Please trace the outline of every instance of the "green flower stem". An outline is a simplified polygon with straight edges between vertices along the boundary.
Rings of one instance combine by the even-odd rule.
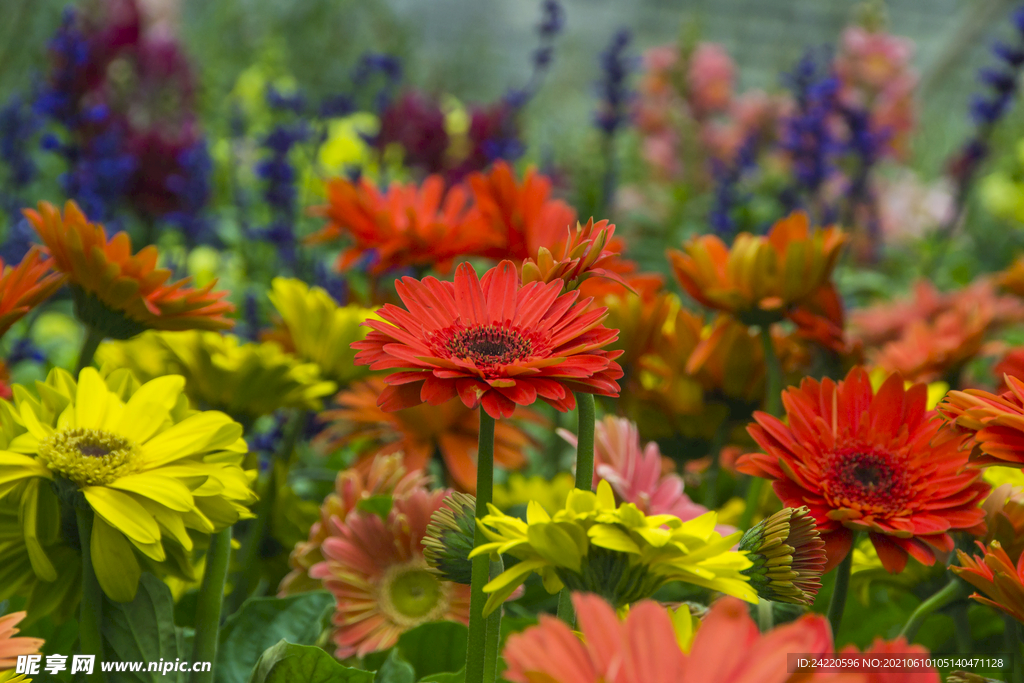
[[[837,567],[834,588],[828,608],[827,615],[831,628],[834,640],[838,643],[838,635],[845,608],[852,567],[853,554],[858,535],[854,534],[853,542],[846,556]]]
[[[775,349],[771,334],[771,326],[766,324],[760,327],[760,337],[762,345],[765,365],[766,383],[765,412],[777,417],[781,416],[782,410],[782,403],[781,396],[783,388],[783,380],[781,364]]]
[[[1013,668],[1013,683],[1024,683],[1024,623],[1016,622],[1011,625],[1015,627],[1017,651],[1013,653],[1016,660],[1016,664]]]
[[[968,614],[968,605],[966,601],[960,601],[951,607],[951,615],[953,619],[954,627],[954,633],[957,650],[960,654],[971,654],[973,651],[973,641]]]
[[[485,677],[487,652],[492,641],[500,637],[500,633],[489,633],[483,611],[487,596],[482,589],[489,580],[490,560],[487,555],[479,555],[472,560],[472,575],[469,631],[467,648],[466,683],[491,683],[495,677]],[[481,406],[478,448],[476,504],[475,515],[478,520],[487,515],[487,504],[492,501],[493,483],[493,462],[495,421]],[[479,546],[486,541],[478,523],[475,532],[475,545]]]
[[[912,642],[918,630],[929,615],[959,599],[966,597],[967,593],[967,584],[961,580],[954,577],[940,590],[921,603],[911,615],[899,634],[906,638],[908,642]]]
[[[720,454],[723,447],[728,441],[731,423],[728,413],[716,430],[709,448],[710,461],[704,477],[704,492],[703,503],[706,508],[710,510],[716,509],[718,505],[717,497],[718,479],[721,468]]]
[[[576,392],[578,421],[577,434],[578,439],[575,481],[575,488],[589,491],[593,490],[595,428],[595,400],[592,394]]]
[[[568,589],[564,588],[559,592],[557,611],[557,617],[565,623],[571,628],[575,629],[576,616],[574,611],[574,607],[571,600],[571,595]]]
[[[577,453],[575,483],[575,488],[589,491],[593,491],[595,430],[596,420],[596,409],[594,395],[577,392],[575,396],[577,404]],[[571,627],[575,627],[575,615],[570,593],[566,587],[559,592],[557,615],[560,619]]]
[[[205,569],[196,610],[194,642],[192,656],[192,662],[215,662],[218,644],[221,612],[231,550],[231,526],[212,535],[207,553]],[[189,683],[212,683],[214,679],[213,666],[210,671],[201,672],[193,671],[189,679]]]
[[[782,412],[781,394],[783,389],[783,381],[781,365],[772,340],[770,324],[761,325],[759,335],[762,343],[766,377],[765,412],[776,417],[780,417]],[[750,480],[747,490],[745,506],[739,522],[739,529],[744,530],[749,528],[759,503],[764,480],[758,476]]]
[[[485,644],[484,665],[484,678],[488,681],[495,681],[497,677],[502,613],[502,609],[498,608],[486,618],[486,632],[487,636]],[[504,563],[499,555],[497,561],[490,561],[490,578],[494,579],[504,571]]]
[[[80,350],[78,360],[76,365],[75,376],[78,376],[81,370],[91,365],[93,358],[98,347],[104,338],[104,333],[90,326],[89,325]]]
[[[82,599],[80,605],[79,628],[80,653],[95,655],[98,660],[102,661],[104,657],[101,627],[103,595],[91,559],[91,535],[93,523],[93,514],[91,510],[77,507],[76,515],[82,559]],[[97,666],[96,672],[102,677],[102,673]]]
[[[772,602],[766,599],[760,598],[758,604],[758,621],[759,629],[762,634],[766,633],[774,627],[774,619]]]
[[[259,560],[259,551],[268,532],[271,517],[276,501],[278,463],[290,463],[290,456],[301,433],[306,417],[305,411],[299,410],[294,414],[286,425],[281,444],[273,456],[266,476],[259,485],[256,514],[239,554],[241,569],[227,602],[226,614],[231,614],[239,609],[257,583],[261,567]]]

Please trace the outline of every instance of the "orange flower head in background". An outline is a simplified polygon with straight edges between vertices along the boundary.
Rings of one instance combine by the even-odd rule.
[[[423,542],[432,514],[441,507],[448,492],[442,489],[434,491],[416,489],[404,497],[396,498],[386,520],[371,512],[354,511],[344,520],[332,517],[330,536],[321,544],[324,560],[310,568],[311,577],[322,580],[325,588],[334,594],[336,601],[333,638],[338,659],[359,656],[393,647],[401,634],[424,623],[441,620],[468,622],[470,587],[441,580],[423,557]]]
[[[908,337],[911,328],[936,325],[938,320],[949,313],[965,318],[976,309],[982,312],[989,325],[999,326],[1024,320],[1024,304],[1014,297],[998,294],[995,281],[981,276],[965,288],[948,292],[941,292],[929,281],[919,281],[915,284],[911,295],[852,311],[850,315],[851,336],[868,347],[876,347]]]
[[[327,183],[327,205],[316,208],[316,213],[329,219],[327,225],[307,239],[311,243],[332,242],[343,237],[352,242],[341,254],[337,265],[339,271],[344,271],[360,258],[372,253],[370,272],[377,275],[396,268],[433,266],[445,271],[457,256],[476,252],[492,243],[492,236],[477,229],[468,222],[469,196],[464,186],[456,186],[446,190],[444,180],[433,174],[420,185],[392,183],[384,194],[365,178],[355,182],[340,178],[333,179]]]
[[[532,169],[527,171],[521,183],[517,182],[513,168],[506,161],[497,161],[487,173],[473,173],[468,180],[475,202],[473,221],[482,233],[491,235],[494,243],[478,251],[478,255],[499,259],[508,259],[518,262],[537,256],[541,247],[553,250],[566,239],[567,232],[577,219],[575,210],[563,201],[550,198],[552,184],[550,179]]]
[[[681,251],[669,250],[668,255],[677,279],[692,298],[706,307],[735,315],[748,324],[762,324],[780,321],[790,308],[807,300],[822,286],[828,282],[847,237],[837,226],[812,230],[806,213],[796,212],[775,224],[765,236],[742,233],[736,237],[731,249],[716,235],[701,235],[688,242]]]
[[[20,630],[15,626],[27,616],[26,612],[22,611],[0,616],[0,672],[16,668],[18,656],[38,654],[45,641],[37,638],[21,637],[15,637]]]
[[[991,541],[987,548],[979,543],[982,552],[981,556],[971,556],[958,549],[958,556],[962,567],[952,566],[950,570],[985,594],[976,593],[969,596],[977,601],[1004,612],[1024,624],[1024,553],[1020,557],[1015,565],[997,540]]]
[[[748,432],[766,453],[747,454],[739,460],[738,471],[772,480],[774,491],[787,507],[807,506],[817,523],[827,554],[826,571],[837,565],[851,550],[853,531],[867,531],[884,567],[893,574],[903,570],[909,555],[930,566],[938,553],[950,553],[954,546],[950,531],[977,529],[985,518],[979,505],[990,489],[977,470],[967,469],[967,454],[959,450],[956,442],[932,443],[941,425],[927,409],[927,386],[919,383],[904,390],[904,379],[894,372],[875,394],[866,371],[857,366],[841,381],[807,379],[782,393],[788,422],[757,411]]]
[[[321,548],[324,540],[330,535],[332,519],[344,521],[360,502],[379,495],[387,495],[395,499],[404,498],[414,491],[426,489],[430,479],[421,469],[408,470],[402,463],[402,455],[398,453],[374,458],[366,470],[349,469],[339,472],[336,479],[335,490],[324,499],[320,512],[320,519],[311,526],[307,542],[298,542],[288,558],[292,570],[281,582],[279,592],[281,596],[322,589],[321,581],[310,578],[309,571],[312,566],[324,560]]]
[[[615,342],[609,345],[609,349],[622,350],[623,354],[618,361],[627,372],[634,367],[643,356],[654,351],[655,343],[669,319],[678,308],[678,299],[673,294],[660,290],[660,286],[656,288],[641,287],[635,294],[624,290],[618,293],[608,293],[595,299],[595,304],[606,307],[608,312],[605,325],[619,330],[619,337]],[[592,283],[598,280],[588,280]]]
[[[45,258],[37,247],[32,247],[17,266],[6,265],[0,258],[0,336],[7,332],[11,326],[32,309],[48,298],[65,283],[66,275],[51,272],[52,260]]]
[[[930,320],[921,319],[913,320],[904,328],[900,337],[885,344],[874,356],[874,364],[889,372],[900,372],[906,380],[916,382],[929,382],[957,376],[962,368],[981,351],[986,335],[996,320],[993,299],[958,297],[950,300],[949,305]]]
[[[969,451],[970,466],[978,468],[993,465],[1024,468],[1024,381],[1008,374],[1004,378],[1009,390],[1000,395],[977,389],[969,389],[962,391],[949,391],[937,409],[946,422],[946,427],[941,434],[945,439],[961,443],[961,447]]]
[[[77,314],[88,324],[114,338],[127,339],[147,329],[168,330],[213,330],[230,329],[235,322],[225,317],[236,309],[224,299],[228,292],[213,291],[215,281],[200,289],[187,288],[188,279],[170,282],[171,271],[156,267],[158,255],[156,247],[149,245],[133,255],[129,235],[120,231],[109,240],[102,225],[90,223],[75,203],[70,201],[65,204],[63,217],[54,205],[40,201],[38,210],[26,209],[24,213],[39,235],[51,255],[54,269],[66,275],[73,291]]]
[[[576,289],[583,280],[595,277],[607,279],[628,290],[633,289],[614,267],[622,246],[612,242],[615,226],[604,219],[595,224],[592,217],[585,226],[578,223],[575,230],[570,229],[561,258],[556,260],[548,248],[542,245],[535,256],[524,260],[522,267],[523,284],[535,281],[547,283],[559,278],[566,283],[566,290]]]
[[[1015,487],[1011,484],[1002,484],[994,489],[982,505],[986,513],[986,531],[983,541],[988,543],[994,540],[998,541],[1012,561],[1016,561],[1024,552],[1024,490]]]
[[[655,601],[645,600],[633,605],[625,619],[620,621],[612,607],[597,595],[574,593],[573,597],[580,637],[556,617],[542,614],[538,624],[508,638],[503,656],[509,667],[503,676],[514,683],[786,683],[797,679],[804,682],[829,680],[838,683],[867,683],[863,674],[836,676],[807,672],[796,674],[789,672],[787,653],[830,654],[834,651],[828,622],[820,615],[808,615],[761,635],[742,600],[722,597],[713,604],[691,640],[682,638],[675,623],[691,619],[684,605],[674,616]]]
[[[455,485],[462,491],[475,492],[479,420],[477,414],[459,401],[449,401],[437,406],[423,404],[395,412],[386,412],[377,405],[378,396],[388,387],[382,378],[373,378],[365,382],[356,383],[335,397],[337,409],[325,411],[320,418],[327,426],[315,439],[318,449],[329,452],[357,440],[367,442],[367,451],[361,454],[355,469],[366,470],[387,454],[398,454],[407,469],[425,469],[435,453],[439,453]],[[504,420],[495,424],[494,461],[505,469],[519,469],[526,463],[522,450],[532,441],[513,421]],[[540,419],[526,411],[519,411],[517,419]]]
[[[1002,358],[992,366],[992,374],[1002,385],[1000,388],[1004,391],[1008,389],[1004,379],[1007,374],[1018,379],[1024,380],[1024,347],[1017,347],[1008,350]]]
[[[388,303],[377,312],[381,319],[364,322],[372,330],[363,341],[354,343],[357,364],[369,365],[372,371],[391,370],[385,381],[389,384],[377,402],[387,413],[427,402],[435,406],[457,397],[469,408],[481,406],[492,418],[511,417],[516,405],[528,406],[540,398],[564,413],[575,408],[574,391],[617,397],[622,370],[614,360],[622,353],[603,349],[617,338],[617,331],[603,327],[604,309],[589,310],[589,300],[579,301],[576,290],[562,295],[562,280],[546,284],[535,282],[520,287],[518,272],[510,261],[504,261],[480,278],[470,264],[462,263],[456,271],[454,283],[428,277],[420,281],[407,276],[394,284],[406,309]]]
[[[1005,270],[1000,273],[996,276],[996,280],[1001,287],[1007,291],[1019,297],[1024,297],[1024,256],[1020,256]]]

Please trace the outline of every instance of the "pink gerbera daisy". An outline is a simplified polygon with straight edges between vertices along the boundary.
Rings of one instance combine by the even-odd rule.
[[[454,620],[468,623],[470,587],[442,580],[428,566],[423,556],[423,539],[432,514],[441,506],[447,492],[416,489],[404,497],[396,498],[387,519],[368,512],[352,511],[344,521],[334,516],[331,520],[333,534],[323,542],[321,549],[325,560],[310,568],[310,576],[322,580],[324,587],[336,597],[334,641],[338,658],[361,656],[393,646],[402,633],[424,623],[440,620]]]

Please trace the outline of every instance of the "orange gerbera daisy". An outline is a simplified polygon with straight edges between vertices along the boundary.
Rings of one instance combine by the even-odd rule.
[[[950,570],[986,594],[973,593],[970,597],[982,603],[1004,612],[1024,624],[1024,554],[1017,560],[1016,567],[998,541],[991,541],[987,548],[979,543],[982,552],[981,556],[970,556],[965,552],[957,550],[962,567],[952,566]]]
[[[20,630],[15,627],[28,615],[25,611],[11,613],[0,617],[0,672],[5,670],[12,669],[16,666],[18,656],[37,654],[45,641],[37,638],[21,637],[15,637]]]
[[[966,469],[967,457],[952,440],[939,445],[932,442],[941,425],[927,409],[927,385],[916,384],[905,390],[903,377],[893,372],[875,395],[867,371],[856,366],[843,381],[807,379],[782,393],[788,422],[758,411],[748,432],[767,453],[745,454],[738,463],[739,471],[773,480],[773,489],[787,507],[807,506],[815,518],[827,549],[827,570],[838,564],[851,550],[853,531],[867,531],[884,567],[893,574],[903,570],[909,554],[925,564],[933,565],[937,552],[950,553],[954,547],[950,531],[971,529],[983,523],[984,511],[978,506],[990,489],[976,470]]]
[[[669,250],[668,255],[677,278],[685,290],[698,302],[707,307],[736,315],[748,324],[762,324],[780,321],[791,307],[811,298],[828,281],[847,236],[835,226],[812,231],[807,214],[796,212],[775,224],[765,236],[756,236],[745,232],[738,235],[730,248],[716,235],[700,235],[684,245],[683,251]]]
[[[332,518],[343,523],[350,511],[357,509],[358,503],[374,496],[387,495],[395,499],[403,498],[415,491],[425,489],[431,479],[421,470],[407,470],[403,464],[401,454],[377,456],[366,470],[348,469],[340,472],[336,478],[335,491],[324,499],[320,512],[320,520],[314,523],[310,529],[307,541],[297,543],[289,557],[289,563],[293,570],[281,582],[279,592],[281,596],[323,588],[320,581],[310,578],[308,573],[311,567],[325,559],[320,548],[332,531]]]
[[[874,356],[874,363],[886,371],[898,371],[909,381],[929,382],[958,376],[963,366],[981,351],[986,335],[994,321],[994,313],[991,300],[981,299],[969,299],[961,297],[951,302],[950,306],[930,320],[917,319],[909,323],[899,338],[888,343]]]
[[[785,683],[796,679],[789,670],[787,653],[829,654],[834,651],[828,623],[821,615],[808,615],[761,635],[742,601],[725,597],[715,602],[700,624],[690,646],[686,632],[693,628],[684,606],[674,620],[665,607],[645,599],[631,607],[625,619],[620,621],[612,607],[597,595],[577,593],[572,595],[582,639],[560,620],[541,614],[539,624],[509,637],[503,655],[509,669],[502,675],[515,683],[721,683]],[[800,681],[827,680],[846,683],[865,681],[863,674],[837,676],[802,671]],[[683,622],[682,634],[676,632],[673,622]]]
[[[424,623],[440,620],[454,620],[468,623],[470,587],[441,580],[423,558],[423,541],[432,514],[442,506],[447,492],[416,489],[404,497],[396,498],[386,520],[374,513],[354,511],[344,520],[331,518],[331,535],[321,544],[325,560],[311,567],[310,576],[322,580],[325,588],[335,594],[336,606],[333,621],[337,657],[361,656],[393,646],[401,634]]]
[[[338,269],[342,272],[365,255],[372,254],[370,272],[378,275],[392,269],[408,267],[435,267],[445,271],[455,257],[476,252],[492,244],[496,238],[475,228],[467,219],[469,194],[463,186],[454,186],[446,191],[444,179],[432,174],[421,185],[392,183],[384,194],[365,178],[354,182],[343,178],[332,179],[327,185],[327,204],[314,210],[329,220],[326,226],[308,238],[309,243],[324,243],[347,237],[353,243],[339,256]]]
[[[474,220],[478,230],[488,233],[494,237],[493,243],[476,253],[490,258],[520,261],[537,256],[541,247],[553,250],[567,238],[568,229],[576,222],[576,211],[563,201],[550,199],[552,180],[532,169],[527,171],[522,183],[518,183],[511,166],[506,161],[497,161],[487,173],[473,173],[468,179],[475,201]]]
[[[52,260],[43,260],[43,253],[37,248],[33,246],[17,266],[6,265],[0,258],[0,337],[16,322],[32,309],[53,294],[64,282],[66,278],[63,274],[51,272]]]
[[[386,412],[377,405],[378,396],[388,387],[382,378],[375,378],[357,384],[339,393],[335,399],[338,409],[324,412],[321,419],[330,423],[315,440],[323,450],[333,450],[356,439],[367,442],[368,450],[361,455],[357,468],[365,469],[386,454],[400,454],[407,469],[425,469],[436,452],[440,455],[455,484],[463,491],[475,492],[476,460],[479,432],[479,419],[475,413],[460,402],[450,401],[438,406],[423,404],[396,412]],[[495,427],[494,459],[505,469],[519,469],[526,463],[522,449],[531,442],[530,438],[510,421],[499,421]],[[520,413],[517,417],[537,420],[537,416]]]
[[[469,409],[481,406],[492,418],[511,417],[516,405],[529,405],[541,398],[562,412],[575,408],[574,391],[617,397],[622,370],[614,360],[622,353],[602,349],[616,339],[617,331],[603,327],[604,309],[588,310],[589,300],[578,302],[577,291],[561,294],[564,283],[560,280],[545,284],[534,282],[520,287],[518,273],[511,261],[504,261],[480,278],[469,263],[458,266],[453,284],[428,277],[421,281],[408,277],[396,282],[397,293],[407,308],[387,304],[377,312],[382,320],[367,320],[364,324],[373,329],[363,341],[354,343],[357,364],[369,365],[372,370],[396,370],[385,379],[388,385],[377,402],[387,413],[427,402],[437,406],[458,396]]]
[[[215,330],[232,328],[234,322],[224,316],[236,310],[232,304],[223,300],[227,292],[213,290],[215,281],[200,289],[187,288],[188,279],[168,283],[172,271],[156,267],[158,252],[154,246],[148,246],[132,256],[130,238],[126,232],[118,232],[109,241],[102,225],[90,223],[75,203],[70,201],[65,204],[63,217],[54,205],[40,201],[37,210],[25,209],[24,213],[50,252],[55,269],[67,275],[73,292],[77,312],[83,321],[112,338],[127,339],[147,329],[170,330]]]
[[[566,283],[566,289],[576,289],[584,280],[596,277],[609,280],[629,290],[629,285],[619,272],[621,268],[618,264],[621,244],[613,239],[615,226],[604,220],[595,223],[591,217],[586,225],[577,224],[575,230],[569,229],[561,251],[562,255],[557,261],[548,248],[541,245],[536,255],[524,260],[522,267],[522,279],[524,283],[538,281],[547,283],[559,278]]]
[[[962,446],[969,449],[970,467],[981,467],[996,465],[1024,468],[1024,381],[1007,374],[1004,378],[1009,390],[1000,395],[981,390],[949,391],[937,410],[947,422],[947,428],[940,434],[950,440],[963,441]]]

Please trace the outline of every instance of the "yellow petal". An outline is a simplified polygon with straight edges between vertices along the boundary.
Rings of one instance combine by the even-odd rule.
[[[20,513],[21,521],[24,532],[24,542],[34,573],[44,581],[51,582],[57,580],[57,572],[45,551],[38,536],[39,511],[39,479],[35,479],[29,482],[21,501]]]
[[[118,602],[129,602],[134,599],[141,573],[140,567],[131,545],[125,537],[116,529],[107,524],[102,518],[94,517],[90,546],[92,563],[99,583],[105,594],[111,599]]]
[[[75,402],[76,416],[76,426],[82,428],[103,429],[108,410],[108,404],[113,397],[107,387],[105,382],[96,369],[88,367],[80,372]]]
[[[53,428],[49,425],[42,424],[33,410],[30,404],[25,403],[20,406],[20,413],[22,418],[29,433],[38,440],[42,441],[50,437],[53,432]]]
[[[100,486],[91,486],[81,489],[87,501],[98,516],[120,532],[142,543],[153,543],[159,540],[160,534],[157,523],[144,507],[127,493]]]
[[[187,456],[211,450],[221,450],[236,443],[241,435],[242,427],[225,414],[215,411],[206,411],[191,416],[150,439],[142,448],[143,456],[147,465],[152,466],[162,465]]]
[[[126,405],[119,424],[115,429],[116,432],[141,444],[148,440],[157,432],[167,419],[184,387],[184,378],[176,375],[157,378],[143,385],[131,397]]]
[[[154,473],[140,473],[120,478],[106,485],[112,488],[146,497],[172,510],[183,512],[190,510],[194,507],[192,494],[184,484],[177,480]]]

